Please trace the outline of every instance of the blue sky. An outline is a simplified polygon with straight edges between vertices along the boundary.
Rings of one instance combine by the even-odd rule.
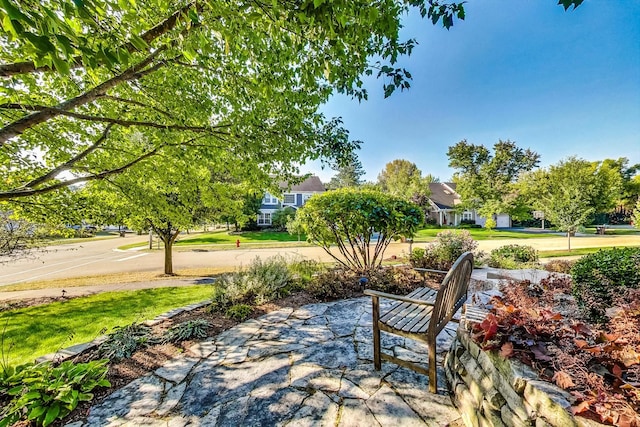
[[[459,21],[448,31],[440,26],[434,26],[414,13],[405,19],[404,38],[417,38],[419,44],[410,57],[402,59],[399,65],[408,69],[413,77],[411,89],[383,99],[382,80],[368,79],[369,100],[361,103],[344,96],[334,96],[323,110],[328,117],[341,116],[352,138],[365,142],[358,154],[367,173],[365,179],[374,181],[387,162],[400,158],[411,160],[425,173],[430,173],[445,181],[453,175],[446,154],[448,147],[466,138],[470,143],[491,146],[500,139],[515,141],[520,147],[529,148],[541,154],[541,166],[547,166],[572,155],[591,160],[626,157],[633,163],[640,163],[640,0],[587,0],[575,10],[566,11],[554,0],[469,0],[466,5],[466,21]],[[303,172],[315,172],[325,182],[335,173],[329,169],[321,170],[317,163],[302,167]]]

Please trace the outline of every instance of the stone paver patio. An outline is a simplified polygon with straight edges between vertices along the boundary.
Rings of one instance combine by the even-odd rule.
[[[188,354],[172,360],[152,374],[139,378],[91,408],[88,418],[83,422],[74,422],[68,426],[268,426],[429,426],[462,425],[447,393],[443,372],[438,372],[440,395],[428,393],[428,377],[386,362],[381,372],[373,370],[372,351],[371,303],[368,297],[328,303],[308,305],[295,310],[283,309],[243,323],[219,335],[214,339],[195,345]],[[385,350],[407,360],[427,362],[427,351],[424,344],[383,333],[382,345]],[[449,347],[455,328],[453,324],[441,333],[438,340],[439,361]]]

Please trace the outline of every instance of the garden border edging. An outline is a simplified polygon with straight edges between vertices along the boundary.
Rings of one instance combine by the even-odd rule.
[[[569,410],[575,399],[571,394],[551,383],[540,380],[537,374],[528,366],[517,360],[503,358],[495,351],[484,351],[472,339],[468,330],[461,326],[444,361],[444,371],[451,390],[453,402],[460,412],[465,425],[469,427],[483,425],[496,426],[577,427],[592,427],[605,425],[582,417],[574,417]]]

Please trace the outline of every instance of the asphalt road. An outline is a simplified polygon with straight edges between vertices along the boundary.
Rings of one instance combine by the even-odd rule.
[[[65,278],[126,272],[156,271],[161,274],[163,267],[163,250],[139,250],[119,251],[117,247],[131,243],[146,241],[148,236],[127,235],[127,237],[93,241],[49,247],[47,251],[31,258],[17,260],[10,263],[0,265],[0,286],[30,281]],[[257,249],[241,248],[229,250],[201,252],[197,251],[173,251],[174,270],[204,267],[232,267],[246,265],[257,256],[264,258],[277,254],[327,261],[332,260],[322,249],[315,247],[302,247]],[[567,242],[565,238],[537,238],[533,239],[484,240],[479,242],[479,249],[487,251],[506,244],[521,244],[530,245],[539,250],[566,249]],[[640,236],[598,236],[590,235],[572,238],[572,248],[600,246],[629,245],[640,245]],[[406,254],[409,248],[407,243],[391,243],[384,257]],[[414,246],[425,246],[417,242]]]

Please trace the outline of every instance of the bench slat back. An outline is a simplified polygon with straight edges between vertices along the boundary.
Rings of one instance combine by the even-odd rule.
[[[463,305],[467,299],[467,292],[473,267],[473,254],[470,252],[465,252],[457,259],[445,277],[441,284],[437,294],[427,334],[434,339]]]

